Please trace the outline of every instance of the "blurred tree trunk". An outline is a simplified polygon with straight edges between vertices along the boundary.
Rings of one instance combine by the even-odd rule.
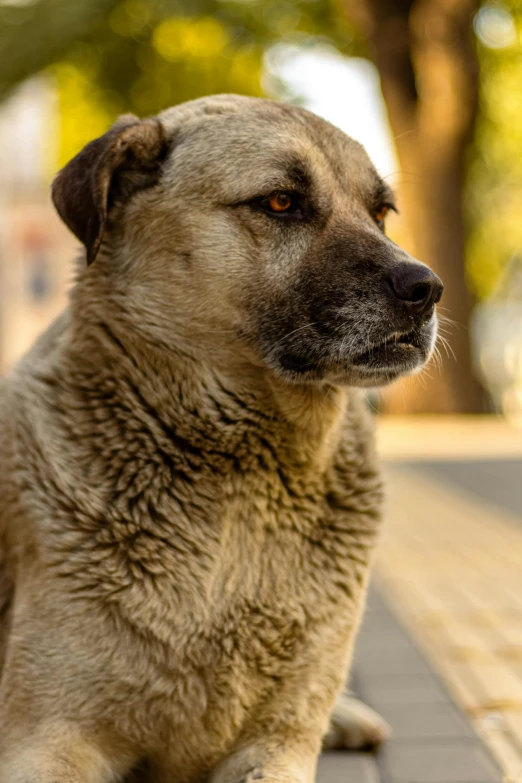
[[[387,410],[395,412],[479,412],[482,408],[482,392],[471,371],[470,347],[467,327],[471,303],[465,281],[464,260],[465,242],[462,205],[466,149],[472,135],[478,106],[478,67],[473,40],[472,21],[480,0],[343,0],[347,16],[356,24],[370,44],[370,54],[378,70],[401,167],[401,212],[405,213],[410,234],[408,250],[435,270],[445,283],[441,314],[458,323],[451,327],[450,340],[455,357],[447,356],[443,348],[441,370],[431,369],[429,381],[414,379],[390,391],[387,396]]]

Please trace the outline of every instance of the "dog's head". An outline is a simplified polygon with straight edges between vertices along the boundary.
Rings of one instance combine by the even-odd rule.
[[[421,367],[431,353],[436,333],[435,307],[442,293],[442,283],[429,269],[406,254],[384,234],[385,213],[394,207],[394,195],[376,172],[363,148],[331,125],[302,109],[279,103],[236,96],[219,96],[183,104],[146,121],[126,115],[106,134],[90,144],[60,172],[53,186],[54,203],[63,219],[87,248],[88,275],[102,274],[118,294],[117,301],[133,313],[135,328],[165,346],[179,338],[207,351],[208,361],[224,347],[294,383],[326,382],[374,387]]]

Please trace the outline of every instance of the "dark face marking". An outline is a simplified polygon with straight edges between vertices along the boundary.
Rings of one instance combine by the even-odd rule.
[[[386,382],[423,364],[431,351],[434,331],[433,305],[428,305],[422,313],[412,312],[409,302],[398,301],[388,281],[400,264],[414,264],[388,240],[373,233],[342,227],[324,234],[323,241],[313,246],[303,259],[298,273],[290,287],[275,300],[265,299],[260,303],[258,314],[258,335],[261,351],[272,368],[292,382],[314,382],[326,380],[355,385],[376,385]]]
[[[313,166],[294,155],[283,180],[294,183],[294,195],[306,208],[300,209],[297,217],[264,215],[258,230],[268,258],[267,267],[274,271],[250,295],[247,305],[250,317],[250,340],[272,369],[290,382],[301,383],[329,382],[363,386],[377,386],[418,368],[428,359],[433,346],[436,327],[434,308],[442,290],[440,282],[427,267],[415,261],[384,235],[379,215],[384,208],[395,209],[395,198],[392,190],[377,174],[358,145],[344,147],[342,162],[335,158],[335,173],[321,171],[316,159]],[[419,280],[418,286],[395,285],[394,281],[405,278],[404,269],[413,271]],[[320,162],[328,164],[332,154],[330,149]]]

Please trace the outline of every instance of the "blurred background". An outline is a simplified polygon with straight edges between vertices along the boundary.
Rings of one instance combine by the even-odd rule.
[[[175,103],[210,93],[232,92],[286,99],[308,107],[364,143],[382,175],[399,190],[400,216],[390,218],[388,230],[393,239],[437,271],[445,283],[439,356],[421,377],[400,382],[375,400],[380,408],[394,413],[502,413],[515,423],[522,418],[522,0],[481,3],[475,0],[0,0],[0,367],[8,368],[63,306],[77,244],[52,211],[48,186],[57,169],[124,111],[146,116]]]

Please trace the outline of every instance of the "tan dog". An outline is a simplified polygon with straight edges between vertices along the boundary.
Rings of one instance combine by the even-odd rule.
[[[380,385],[423,365],[433,346],[440,280],[385,238],[382,219],[394,200],[360,145],[315,116],[292,106],[236,96],[220,96],[181,105],[147,121],[125,116],[107,134],[91,143],[57,176],[52,193],[61,217],[86,246],[88,267],[81,269],[68,308],[0,387],[0,783],[104,783],[119,780],[231,783],[262,778],[271,783],[310,783],[333,705],[344,681],[361,612],[381,513],[381,483],[373,452],[371,422],[359,387]],[[350,730],[350,707],[333,731]]]

